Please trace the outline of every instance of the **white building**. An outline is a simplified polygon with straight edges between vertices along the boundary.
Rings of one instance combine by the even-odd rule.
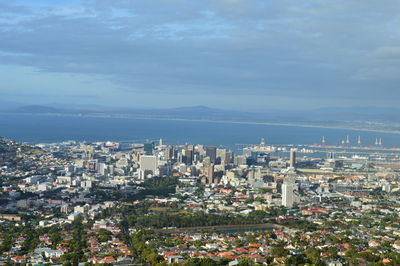
[[[140,158],[140,170],[144,171],[146,173],[150,173],[153,175],[155,175],[157,171],[157,157],[152,155],[142,155]]]
[[[81,187],[87,189],[93,188],[92,187],[92,181],[88,180],[81,182]]]
[[[294,194],[293,189],[294,191],[294,185],[292,184],[284,183],[282,186],[282,205],[288,208],[292,208],[293,207],[294,199]]]
[[[98,173],[101,175],[106,175],[107,171],[107,165],[104,163],[99,163],[98,166]]]

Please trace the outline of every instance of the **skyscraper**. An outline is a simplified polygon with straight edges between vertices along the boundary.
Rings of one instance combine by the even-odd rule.
[[[174,157],[174,148],[172,146],[168,146],[165,150],[164,152],[164,156],[166,160],[172,160]]]
[[[294,188],[295,178],[293,175],[292,175],[285,176],[284,181],[284,182],[282,185],[282,205],[288,208],[292,208],[293,207],[294,199]]]
[[[102,175],[106,175],[107,169],[107,164],[103,163],[99,163],[97,169],[98,173]]]
[[[215,163],[216,157],[216,147],[206,147],[206,157],[207,155],[210,159],[211,163]]]
[[[210,164],[207,168],[207,183],[210,184],[214,182],[214,164]]]
[[[191,147],[184,149],[182,152],[183,157],[182,159],[183,163],[185,163],[187,165],[191,165],[193,163],[194,157],[194,152],[193,148],[189,148]]]
[[[295,150],[291,150],[290,153],[290,167],[295,168],[296,164],[296,152]]]
[[[293,184],[284,183],[283,185],[282,183],[282,205],[288,208],[293,208],[294,196],[293,190],[294,188]]]
[[[142,155],[140,158],[140,169],[145,172],[148,173],[152,173],[150,174],[155,175],[157,170],[157,158],[156,156],[148,155]]]
[[[152,155],[153,153],[154,146],[154,142],[148,142],[144,143],[144,149],[145,155]]]

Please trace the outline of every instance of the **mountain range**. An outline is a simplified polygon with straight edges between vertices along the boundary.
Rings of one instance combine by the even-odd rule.
[[[400,130],[400,118],[396,115],[400,113],[400,109],[392,108],[366,107],[330,108],[322,108],[311,110],[279,110],[273,109],[262,111],[243,111],[212,108],[203,105],[172,108],[114,108],[98,106],[76,106],[68,107],[64,106],[60,107],[48,105],[26,105],[15,108],[3,109],[2,113],[46,114],[81,115],[92,116],[138,117],[143,118],[177,119],[200,120],[228,121],[245,122],[274,123],[282,123],[321,126],[339,127],[359,129],[384,130],[390,130],[395,131]]]

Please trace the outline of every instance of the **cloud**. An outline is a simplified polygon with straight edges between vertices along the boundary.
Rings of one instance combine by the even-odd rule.
[[[141,93],[211,95],[222,97],[227,94],[239,97],[245,95],[283,97],[291,104],[300,98],[308,99],[310,104],[329,97],[334,104],[346,98],[355,98],[359,101],[379,101],[383,104],[400,95],[394,88],[399,72],[399,1],[389,0],[383,5],[381,1],[374,0],[363,2],[352,0],[325,1],[263,0],[214,0],[194,1],[172,0],[149,1],[107,0],[61,1],[56,5],[43,1],[35,5],[30,2],[0,0],[0,63],[35,68],[45,73],[78,73],[84,75],[103,78],[114,85],[110,87],[110,94]],[[371,99],[378,89],[391,94],[390,100],[384,93]]]
[[[388,89],[395,87],[397,89],[397,85],[400,80],[400,46],[382,46],[370,52],[367,56],[365,61],[365,65],[355,73],[356,74],[352,77],[356,80],[370,82],[386,82],[384,86]],[[387,82],[392,82],[391,85]]]

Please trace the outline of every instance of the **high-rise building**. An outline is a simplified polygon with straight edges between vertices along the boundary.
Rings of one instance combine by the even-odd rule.
[[[214,182],[214,164],[210,164],[207,168],[207,183],[210,184]]]
[[[216,152],[217,159],[220,158],[221,164],[223,164],[225,165],[230,163],[231,162],[231,158],[232,154],[231,152],[226,150],[227,149],[217,149]]]
[[[207,156],[205,155],[206,153],[205,149],[203,145],[197,145],[196,148],[197,153],[202,157]]]
[[[222,165],[224,161],[225,163],[226,150],[224,149],[216,149],[216,157],[221,159],[221,163]]]
[[[154,146],[154,142],[148,142],[144,143],[144,151],[145,155],[152,155],[153,153]]]
[[[227,151],[225,157],[225,163],[228,164],[233,162],[233,158],[234,154],[232,151]]]
[[[148,155],[142,155],[140,158],[140,170],[145,171],[143,172],[148,173],[154,175],[155,175],[157,171],[157,158],[156,156]]]
[[[293,207],[294,199],[294,192],[295,176],[293,175],[287,175],[289,176],[285,176],[284,181],[281,188],[282,188],[282,205],[288,208],[292,208]]]
[[[289,160],[290,164],[290,167],[295,168],[296,166],[296,152],[295,150],[291,150],[290,153],[290,162]]]
[[[98,173],[101,175],[106,175],[107,169],[107,165],[104,163],[99,163],[98,166]]]
[[[246,157],[242,155],[236,155],[234,158],[234,164],[237,165],[244,165],[248,164],[246,162]]]
[[[282,184],[282,205],[288,208],[292,208],[293,207],[294,199],[294,194],[293,189],[294,191],[294,185],[292,184],[291,184],[286,183]]]
[[[182,150],[183,154],[182,152],[183,157],[182,159],[183,163],[185,163],[187,165],[191,165],[193,163],[194,155],[194,150],[189,148]]]
[[[216,149],[217,151],[216,147],[206,147],[206,157],[207,155],[210,159],[211,163],[215,163],[216,157]]]
[[[164,153],[165,159],[168,160],[172,160],[174,157],[174,148],[172,146],[168,146],[165,150]]]

